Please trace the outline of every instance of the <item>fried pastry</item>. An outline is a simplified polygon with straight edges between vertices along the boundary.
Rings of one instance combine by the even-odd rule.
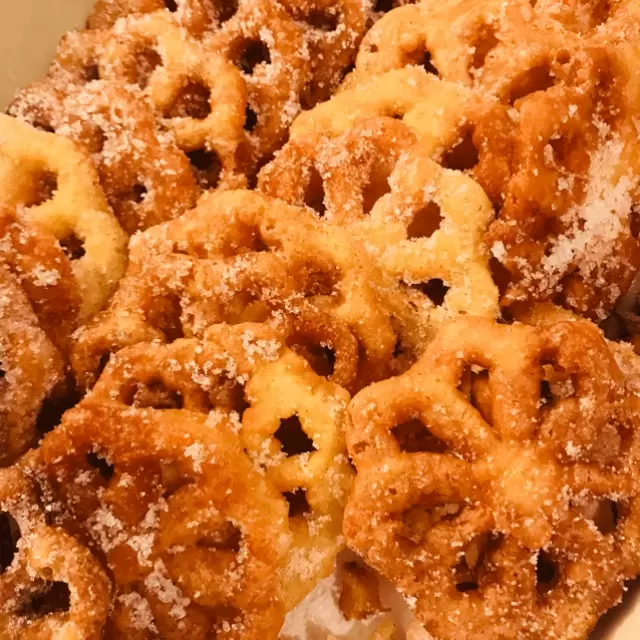
[[[97,0],[84,28],[63,36],[46,77],[19,92],[0,121],[0,639],[141,640],[389,640],[393,638],[453,640],[584,640],[640,572],[640,369],[637,313],[640,149],[638,138],[640,3],[630,0]]]
[[[345,533],[349,544],[395,584],[414,605],[417,618],[435,638],[549,638],[584,639],[601,614],[621,599],[624,581],[638,575],[638,515],[636,471],[638,460],[638,401],[598,330],[583,322],[561,322],[539,327],[497,325],[487,320],[467,318],[448,323],[416,366],[402,376],[370,386],[351,402],[347,442],[359,472],[346,512]],[[477,379],[471,388],[463,383],[467,371]]]
[[[459,313],[496,318],[498,311],[498,294],[489,269],[489,253],[483,238],[494,214],[490,201],[481,188],[463,173],[442,169],[424,152],[418,136],[407,126],[387,116],[362,120],[337,138],[304,137],[290,142],[260,174],[259,188],[268,194],[300,206],[306,205],[314,209],[322,221],[344,227],[361,239],[373,259],[391,276],[421,292],[437,305],[429,314],[433,325]],[[443,288],[445,293],[443,301],[436,297]]]
[[[112,360],[89,395],[78,406],[66,413],[60,426],[45,438],[28,471],[38,480],[53,519],[104,558],[115,583],[118,604],[108,624],[117,638],[135,630],[136,610],[143,606],[152,612],[150,626],[166,637],[188,632],[199,638],[214,630],[223,638],[275,637],[285,612],[306,596],[318,580],[328,575],[342,546],[341,521],[352,472],[345,453],[342,417],[350,396],[343,390],[315,374],[307,362],[285,346],[282,335],[261,325],[242,324],[235,327],[220,325],[207,329],[203,340],[178,340],[170,345],[142,344],[121,350]],[[102,423],[100,439],[93,432],[95,423]]]
[[[159,134],[153,112],[146,104],[142,95],[133,87],[111,81],[96,81],[83,85],[69,85],[63,89],[48,80],[31,85],[17,94],[9,110],[10,114],[38,128],[64,135],[85,148],[91,155],[98,171],[101,186],[109,203],[124,230],[130,234],[176,217],[193,207],[200,193],[198,182],[204,189],[208,185],[202,173],[202,180],[197,181],[187,157],[178,149],[169,136]]]
[[[0,204],[20,210],[20,217],[44,233],[51,234],[61,245],[66,246],[81,299],[80,320],[86,320],[101,309],[108,300],[125,268],[126,237],[108,205],[100,188],[97,174],[87,153],[71,141],[63,137],[37,130],[9,116],[0,115]]]
[[[60,353],[42,329],[26,295],[16,278],[5,265],[0,265],[0,467],[9,464],[23,454],[27,448],[35,444],[38,438],[37,421],[39,413],[45,400],[60,391],[65,379],[64,361]]]
[[[111,599],[111,585],[108,577],[91,552],[62,530],[49,524],[43,506],[39,501],[36,485],[19,467],[0,469],[0,529],[3,545],[8,542],[6,561],[4,546],[0,566],[0,626],[3,637],[12,640],[21,638],[37,640],[56,637],[71,637],[80,640],[90,640],[100,636],[108,615]]]
[[[498,214],[488,235],[506,306],[518,301],[555,301],[583,315],[602,320],[629,286],[639,265],[631,203],[636,197],[637,138],[632,115],[637,101],[636,52],[638,17],[632,3],[620,3],[604,11],[597,2],[568,7],[569,3],[529,3],[520,1],[479,3],[463,0],[442,3],[426,2],[393,10],[374,26],[363,42],[354,73],[349,76],[342,91],[330,101],[301,116],[292,128],[292,138],[308,135],[311,130],[336,132],[372,113],[397,116],[420,132],[425,145],[433,149],[433,158],[447,167],[469,171],[487,192]]]
[[[257,193],[236,191],[211,194],[200,201],[198,208],[176,220],[149,230],[132,241],[129,269],[109,309],[80,329],[71,360],[82,385],[91,386],[106,354],[127,345],[155,340],[169,342],[179,336],[201,336],[206,327],[220,322],[269,321],[294,327],[285,316],[308,318],[307,326],[316,323],[314,331],[297,332],[313,352],[331,351],[328,376],[335,371],[350,390],[382,376],[392,364],[397,343],[406,343],[419,349],[420,337],[428,328],[415,304],[372,261],[365,259],[359,245],[344,229],[323,227],[310,212]]]

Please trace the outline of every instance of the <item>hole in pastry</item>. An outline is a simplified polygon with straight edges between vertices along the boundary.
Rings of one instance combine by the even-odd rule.
[[[424,294],[437,306],[442,306],[444,303],[446,295],[449,290],[449,287],[445,285],[441,279],[434,278],[426,282],[410,285],[414,288],[420,291]]]
[[[442,159],[442,165],[444,168],[461,171],[465,171],[473,169],[479,163],[479,153],[473,141],[473,132],[469,130],[462,134],[461,138],[445,153]]]
[[[87,128],[86,136],[83,136],[83,141],[90,153],[94,154],[98,154],[103,152],[107,137],[105,131],[100,127],[92,123],[92,125]]]
[[[466,578],[457,578],[461,581],[456,583],[456,589],[461,593],[467,593],[470,591],[478,591],[478,584],[472,577]],[[462,566],[459,568],[463,571],[468,568]],[[459,569],[456,567],[456,571]]]
[[[52,397],[45,399],[38,414],[36,421],[36,428],[39,435],[43,436],[51,431],[61,423],[63,414],[77,404],[81,399],[81,395],[75,391],[62,397]]]
[[[318,101],[317,97],[313,94],[316,89],[316,84],[310,80],[305,83],[305,85],[303,88],[299,97],[299,103],[301,111],[308,111],[317,105]]]
[[[433,62],[431,53],[427,48],[422,47],[415,50],[406,52],[404,61],[406,65],[412,65],[421,66],[426,72],[426,73],[438,76],[439,72]],[[373,51],[373,46],[371,48]]]
[[[164,4],[166,8],[169,12],[176,12],[178,8],[176,0],[164,0]]]
[[[549,64],[545,64],[534,67],[517,77],[513,82],[510,88],[509,97],[509,102],[512,106],[518,100],[526,96],[539,91],[545,91],[554,85],[554,78],[548,65]]]
[[[441,440],[431,433],[431,432],[419,419],[411,419],[392,428],[391,432],[399,444],[401,451],[411,453],[419,452],[442,453],[447,450],[447,445]]]
[[[478,70],[483,67],[487,56],[499,43],[494,30],[491,26],[485,24],[480,29],[477,35],[474,47],[475,50],[471,62],[471,70]]]
[[[549,554],[542,549],[538,554],[536,566],[536,573],[537,589],[540,594],[545,594],[552,590],[557,584],[559,580],[559,569],[557,564]]]
[[[258,124],[258,115],[251,107],[247,105],[245,112],[245,118],[244,129],[249,132],[252,132]]]
[[[211,111],[211,106],[210,102],[211,94],[211,90],[200,83],[190,81],[183,87],[167,110],[164,115],[169,118],[191,118],[201,120],[210,115]]]
[[[607,340],[625,340],[629,338],[630,334],[623,319],[619,317],[617,313],[612,313],[597,326],[604,332],[604,335]]]
[[[19,527],[16,521],[9,513],[0,511],[0,574],[1,576],[12,563],[17,550],[17,545],[21,535]]]
[[[620,518],[620,510],[617,502],[608,499],[594,501],[580,507],[579,509],[586,519],[591,520],[602,535],[606,535],[615,532]]]
[[[226,522],[225,526],[206,536],[199,538],[196,546],[219,550],[230,551],[235,553],[239,552],[242,539],[242,531],[230,522]]]
[[[462,505],[455,503],[447,503],[434,506],[426,506],[418,504],[403,512],[401,517],[403,525],[402,530],[402,535],[409,540],[417,544],[421,543],[429,530],[440,521],[446,521],[455,519],[462,512]]]
[[[393,375],[400,375],[409,369],[418,360],[418,345],[415,339],[411,336],[405,334],[406,327],[401,324],[392,316],[391,321],[396,340],[393,351],[391,364]]]
[[[398,331],[393,331],[397,336],[396,342],[394,346],[394,350],[392,354],[392,358],[398,358],[402,356],[405,350],[405,345],[403,341],[401,336],[398,335]]]
[[[114,474],[115,467],[109,463],[105,458],[94,452],[91,452],[87,454],[86,458],[89,465],[98,471],[100,475],[106,482],[110,481]]]
[[[226,378],[216,383],[209,396],[212,408],[218,408],[237,412],[241,419],[246,409],[250,407],[246,400],[244,388],[237,380]]]
[[[362,210],[365,215],[370,213],[378,200],[391,191],[389,180],[393,167],[378,166],[373,168],[368,182],[362,189]]]
[[[254,169],[249,170],[246,175],[247,175],[247,187],[249,190],[253,190],[257,188],[258,176],[261,170],[274,159],[275,153],[269,154],[258,162]]]
[[[341,79],[343,80],[350,74],[355,70],[355,64],[352,63],[345,67],[342,73]]]
[[[313,441],[305,432],[299,418],[296,414],[280,421],[280,426],[273,436],[280,442],[282,451],[289,457],[292,456],[316,451]]]
[[[306,205],[315,211],[319,217],[323,217],[326,213],[324,183],[321,175],[314,165],[309,169],[309,180],[308,185],[305,191],[305,197],[304,201]]]
[[[135,56],[135,68],[136,80],[135,80],[139,87],[143,89],[147,87],[150,78],[157,67],[161,66],[162,62],[162,58],[157,51],[151,48],[147,48],[139,52]]]
[[[239,7],[238,4],[238,0],[215,0],[215,12],[219,25],[223,24],[232,18],[237,12]]]
[[[572,375],[563,371],[554,368],[551,364],[543,363],[543,376],[540,383],[540,404],[549,406],[557,401],[576,396],[576,381]]]
[[[326,346],[319,345],[317,346],[313,345],[307,348],[311,356],[308,359],[314,371],[321,376],[328,377],[332,375],[334,371],[336,358],[335,353],[333,350]]]
[[[462,393],[466,395],[471,405],[478,410],[487,424],[492,425],[492,397],[489,382],[489,370],[479,368],[475,365],[471,365],[464,370],[458,388]]]
[[[443,219],[441,210],[437,203],[430,201],[413,215],[413,219],[407,228],[407,239],[428,238],[434,234],[439,229]]]
[[[511,275],[509,271],[503,263],[493,256],[491,256],[489,263],[490,269],[494,283],[497,287],[501,297],[504,295],[508,288],[511,279]]]
[[[134,384],[130,389],[125,392],[123,400],[124,404],[137,408],[151,408],[159,410],[172,409],[183,409],[183,400],[182,395],[178,392],[167,388],[161,380],[151,380],[147,384],[139,383]]]
[[[299,488],[291,492],[284,492],[283,495],[289,505],[289,517],[292,518],[298,516],[309,514],[311,510],[310,506],[307,500],[306,492],[303,488]]]
[[[25,206],[39,206],[50,200],[58,189],[58,183],[57,174],[47,170],[34,173],[33,178],[33,186],[32,197],[25,202]]]
[[[250,292],[238,291],[226,305],[224,320],[227,324],[234,325],[250,322],[264,322],[268,318],[270,311],[269,302],[261,299],[258,292]]]
[[[308,13],[304,18],[305,22],[315,29],[327,32],[334,32],[338,28],[340,16],[338,12],[329,10],[321,11],[316,10]]]
[[[464,547],[463,554],[459,562],[454,569],[454,573],[457,590],[462,593],[478,590],[479,586],[478,581],[478,576],[480,569],[484,563],[488,551],[490,546],[495,546],[501,537],[492,538],[490,533],[483,533],[476,536]]]
[[[137,183],[127,189],[124,185],[121,191],[107,194],[107,198],[109,203],[117,217],[131,215],[132,209],[140,205],[144,202],[147,193],[147,189],[143,184]]]
[[[540,384],[540,400],[543,405],[547,404],[551,404],[553,401],[553,395],[551,391],[551,387],[548,381],[542,380]]]
[[[632,206],[630,218],[630,230],[633,237],[637,240],[640,236],[640,205],[635,203]]]
[[[92,64],[84,67],[83,71],[83,75],[86,82],[91,82],[100,79],[100,75],[99,68],[97,64]]]
[[[397,7],[404,6],[410,4],[414,4],[419,0],[376,0],[374,7],[374,12],[379,12],[386,13]]]
[[[176,463],[167,463],[160,466],[161,482],[163,490],[162,494],[164,498],[168,498],[177,492],[182,488],[194,483],[193,478],[183,475]]]
[[[361,441],[352,446],[353,452],[357,455],[359,455],[365,453],[368,447],[367,443],[363,441]]]
[[[64,238],[59,241],[60,246],[67,257],[72,261],[81,259],[85,254],[84,241],[72,232]]]
[[[5,378],[6,374],[6,373],[0,366],[0,379],[1,379]]]
[[[379,12],[385,13],[390,11],[395,8],[396,4],[393,0],[376,0],[375,4],[374,11]]]
[[[116,197],[123,202],[127,202],[132,203],[137,205],[142,203],[145,198],[147,193],[147,189],[144,185],[140,183],[136,183],[127,191],[120,194]],[[117,206],[113,208],[117,208]]]
[[[594,27],[602,24],[608,21],[611,16],[611,0],[600,0],[592,10],[592,26]]]
[[[55,128],[48,122],[38,119],[33,120],[29,123],[36,129],[49,133],[55,133]],[[7,113],[11,115],[8,111]]]
[[[432,56],[429,51],[425,51],[420,64],[425,70],[428,74],[432,74],[438,76],[439,73],[432,60]]]
[[[572,60],[571,55],[569,51],[563,49],[555,53],[555,58],[556,62],[561,65],[566,65]]]
[[[66,582],[47,582],[30,594],[26,602],[18,609],[18,615],[29,618],[41,618],[52,614],[66,612],[70,610],[70,590]]]
[[[102,354],[101,353],[98,363],[95,374],[96,380],[100,377],[110,360],[112,353],[111,351],[108,351]]]
[[[287,341],[287,345],[307,361],[317,375],[324,377],[328,377],[332,375],[334,371],[336,358],[335,353],[330,347],[321,345],[302,343],[304,344],[296,343],[295,339]]]
[[[250,75],[254,73],[256,67],[261,64],[270,64],[271,58],[267,45],[260,40],[249,40],[245,45],[238,56],[236,64],[245,74]]]
[[[267,252],[270,250],[269,245],[266,244],[262,235],[259,228],[257,227],[247,234],[250,239],[248,246],[251,252]]]
[[[566,140],[564,136],[560,136],[549,140],[549,144],[553,151],[553,157],[556,164],[562,167],[567,167],[571,152],[572,140]]]
[[[333,296],[336,291],[336,288],[339,281],[339,274],[335,272],[323,270],[310,266],[306,274],[305,293],[307,297],[320,296]]]
[[[222,164],[217,154],[213,151],[209,151],[203,148],[189,152],[186,154],[190,162],[193,173],[199,185],[203,190],[214,189],[219,185],[222,168]]]
[[[480,413],[488,425],[493,425],[492,414],[492,396],[489,384],[489,372],[485,370],[479,373],[472,373],[471,388],[471,403]]]

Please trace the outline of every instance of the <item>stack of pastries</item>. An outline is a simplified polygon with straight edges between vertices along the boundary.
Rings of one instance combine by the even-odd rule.
[[[84,29],[63,36],[47,76],[20,90],[0,118],[0,638],[10,640],[273,640],[278,639],[585,640],[640,572],[640,277],[640,0],[97,0]]]

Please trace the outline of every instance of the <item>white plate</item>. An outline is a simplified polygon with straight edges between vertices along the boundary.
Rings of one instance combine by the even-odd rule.
[[[94,0],[0,0],[0,108],[4,108],[17,88],[21,87],[44,74],[52,57],[59,38],[65,31],[81,26]],[[640,640],[640,581],[631,585],[623,604],[607,614],[589,640]]]

